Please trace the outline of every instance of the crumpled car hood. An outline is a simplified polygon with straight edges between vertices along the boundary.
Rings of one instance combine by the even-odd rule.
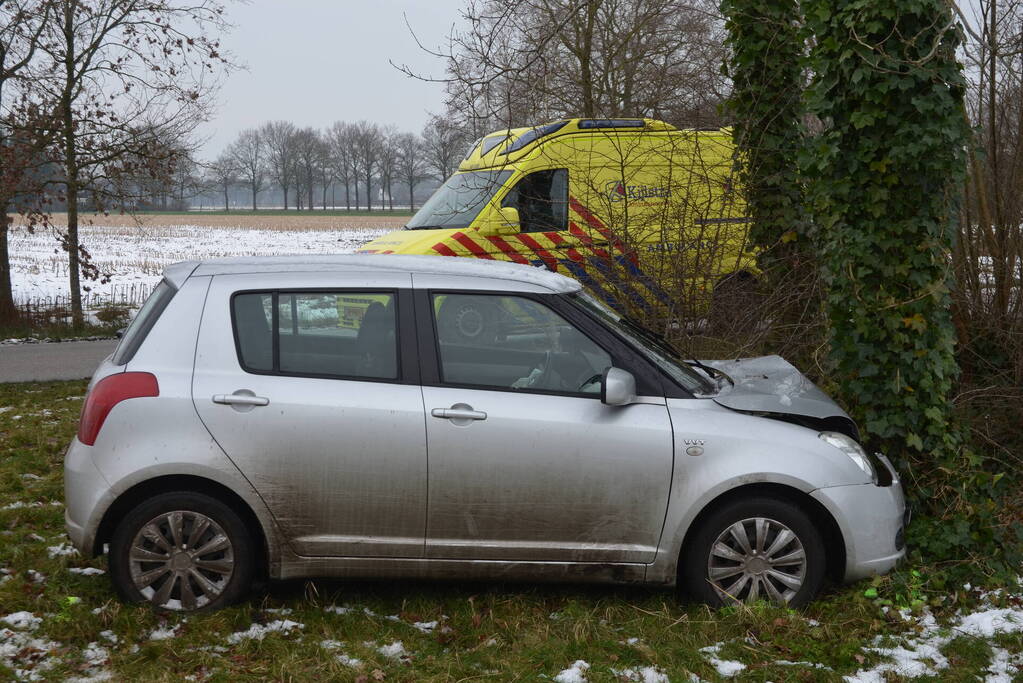
[[[731,360],[705,360],[701,362],[726,374],[734,382],[734,386],[726,386],[713,399],[719,404],[737,411],[783,417],[808,418],[804,420],[794,419],[790,421],[821,429],[831,429],[849,434],[858,439],[857,427],[851,418],[843,409],[792,365],[778,355]]]

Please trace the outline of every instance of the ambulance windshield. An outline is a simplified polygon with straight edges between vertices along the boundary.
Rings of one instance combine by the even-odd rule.
[[[435,192],[406,225],[404,229],[463,229],[468,227],[486,204],[505,183],[512,174],[511,170],[490,170],[459,173],[454,174]]]

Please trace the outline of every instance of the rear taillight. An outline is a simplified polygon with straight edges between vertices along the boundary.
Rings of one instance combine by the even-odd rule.
[[[157,379],[153,374],[144,372],[125,372],[106,377],[98,382],[87,395],[81,413],[78,434],[79,441],[86,445],[93,445],[104,422],[111,409],[118,403],[128,399],[144,397],[155,397],[159,395]]]

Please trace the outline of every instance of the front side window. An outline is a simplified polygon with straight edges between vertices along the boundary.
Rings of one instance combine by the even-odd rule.
[[[544,304],[529,298],[517,296],[451,293],[433,295],[433,302],[442,379],[443,383],[509,390],[527,390],[599,396],[603,372],[613,364],[610,355],[578,329]]]
[[[394,295],[388,292],[262,292],[236,294],[232,301],[234,328],[240,363],[249,372],[376,379],[397,379],[397,343]]]
[[[566,169],[551,169],[528,174],[515,185],[502,202],[502,206],[518,209],[522,232],[567,231],[568,213],[568,173]]]
[[[503,185],[511,175],[511,170],[497,171],[492,170],[471,172],[456,173],[447,180],[406,224],[405,229],[463,229],[469,227],[483,208]]]

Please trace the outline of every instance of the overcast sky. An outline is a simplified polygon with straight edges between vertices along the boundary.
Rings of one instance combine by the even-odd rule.
[[[214,119],[199,131],[208,140],[201,151],[205,157],[215,157],[241,130],[275,119],[291,120],[298,126],[324,127],[337,120],[355,121],[365,119],[418,132],[428,119],[428,113],[442,111],[443,84],[418,82],[397,71],[389,62],[406,63],[419,70],[442,76],[444,63],[422,52],[409,32],[403,14],[424,44],[432,48],[444,44],[451,27],[459,22],[462,0],[253,0],[248,4],[228,4],[229,21],[236,27],[224,40],[225,47],[249,68],[229,74],[218,97],[219,105]]]

